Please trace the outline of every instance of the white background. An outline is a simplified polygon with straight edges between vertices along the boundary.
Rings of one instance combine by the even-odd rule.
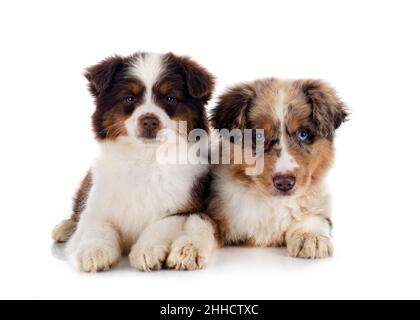
[[[13,1],[0,2],[0,137],[1,141],[0,192],[0,298],[201,298],[230,299],[335,298],[420,298],[420,219],[419,198],[420,94],[419,1],[245,1],[79,1]],[[114,271],[94,275],[80,274],[59,258],[63,249],[52,246],[50,235],[52,227],[70,214],[72,194],[97,151],[89,123],[93,107],[82,73],[84,68],[113,53],[128,54],[138,50],[188,54],[218,76],[217,93],[235,82],[267,76],[291,78],[321,77],[334,85],[352,110],[351,120],[340,128],[336,142],[337,158],[329,179],[334,199],[335,257],[322,261],[306,261],[289,258],[281,249],[224,249],[217,253],[207,270],[196,272],[163,272],[144,274],[131,270],[125,260]]]

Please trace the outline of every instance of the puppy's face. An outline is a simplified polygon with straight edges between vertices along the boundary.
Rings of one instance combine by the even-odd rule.
[[[188,125],[188,130],[199,129],[209,130],[204,106],[211,97],[214,85],[213,76],[202,67],[187,57],[179,57],[172,54],[163,54],[140,53],[127,57],[113,56],[92,67],[88,68],[85,75],[89,82],[89,88],[96,101],[96,110],[93,116],[93,126],[98,140],[114,140],[121,136],[128,136],[134,138],[140,143],[150,144],[158,142],[158,133],[164,129],[177,130],[179,121],[186,121]]]
[[[211,120],[216,129],[264,129],[264,170],[262,174],[253,176],[246,175],[245,170],[250,165],[230,165],[229,169],[234,176],[267,195],[278,196],[287,196],[304,193],[310,186],[318,181],[323,177],[330,166],[333,158],[333,140],[335,131],[347,117],[345,107],[336,94],[333,88],[321,81],[312,80],[283,81],[276,79],[266,79],[234,87],[222,96],[212,113]]]

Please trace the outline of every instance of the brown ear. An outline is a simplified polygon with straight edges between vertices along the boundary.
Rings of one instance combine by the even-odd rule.
[[[299,82],[300,88],[305,95],[308,102],[312,108],[313,119],[319,130],[320,135],[326,137],[333,136],[336,129],[339,128],[342,123],[347,120],[348,115],[347,108],[338,96],[334,88],[328,84],[320,80],[303,80]]]
[[[184,75],[187,87],[188,93],[194,98],[199,98],[205,100],[206,102],[211,98],[214,88],[215,84],[215,80],[214,76],[203,67],[194,61],[190,58],[185,56],[177,56],[169,52],[168,56],[168,60],[169,64],[179,67],[177,69]]]
[[[121,70],[123,66],[123,58],[119,56],[113,56],[106,59],[97,64],[86,69],[85,76],[89,82],[89,90],[93,96],[97,96],[108,89],[117,71]]]
[[[242,84],[229,89],[224,94],[220,96],[216,106],[210,113],[210,119],[212,126],[216,129],[226,129],[230,130],[235,129],[245,129],[247,121],[247,115],[254,99],[255,93],[251,86],[247,84]]]

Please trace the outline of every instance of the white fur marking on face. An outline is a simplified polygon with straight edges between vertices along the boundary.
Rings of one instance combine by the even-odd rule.
[[[280,135],[280,143],[281,151],[280,158],[276,161],[275,169],[276,173],[285,174],[290,172],[299,167],[299,166],[294,158],[288,151],[286,139],[285,114],[286,116],[287,109],[284,102],[284,94],[282,90],[278,94],[277,115],[279,119],[282,129]]]
[[[161,54],[148,53],[144,55],[139,55],[136,62],[134,63],[129,72],[133,76],[140,80],[145,86],[145,100],[125,122],[125,126],[130,136],[138,136],[138,118],[147,113],[157,116],[162,125],[163,129],[170,129],[175,130],[176,126],[176,122],[170,119],[163,109],[157,106],[153,100],[153,87],[161,76],[164,69],[163,62],[162,64],[163,55]]]
[[[147,104],[152,102],[152,89],[154,85],[157,81],[161,75],[163,70],[163,66],[162,61],[163,56],[164,55],[160,54],[149,53],[144,55],[139,55],[138,59],[133,65],[129,73],[143,82],[146,88],[145,96],[146,100],[145,103]]]
[[[275,167],[276,173],[285,174],[292,171],[297,168],[298,168],[298,165],[294,158],[287,150],[287,146],[285,141],[284,134],[283,134],[281,138],[281,153],[280,157],[277,161]]]
[[[155,115],[160,121],[162,125],[162,129],[170,129],[175,130],[176,126],[176,121],[171,120],[167,114],[166,114],[162,108],[160,108],[153,104],[147,104],[141,106],[137,108],[133,114],[125,121],[125,126],[130,136],[138,136],[138,119],[143,115],[148,114]]]

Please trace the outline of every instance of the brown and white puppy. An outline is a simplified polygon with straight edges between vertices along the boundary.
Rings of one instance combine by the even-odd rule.
[[[216,221],[220,227],[224,243],[228,245],[244,244],[254,246],[286,246],[290,255],[303,258],[321,258],[330,256],[333,252],[328,194],[323,183],[327,172],[333,160],[333,142],[335,130],[346,120],[347,114],[344,104],[337,96],[335,90],[321,80],[304,80],[288,81],[271,78],[238,85],[230,89],[220,97],[217,105],[211,114],[212,125],[217,129],[264,129],[263,144],[264,151],[260,155],[263,159],[264,167],[262,173],[257,175],[248,175],[246,169],[255,164],[244,164],[216,165],[213,169],[213,182],[208,212]]]
[[[157,153],[163,148],[175,148],[183,140],[189,147],[188,136],[179,129],[178,124],[182,122],[187,123],[187,130],[200,129],[208,132],[208,122],[205,107],[213,92],[214,78],[209,72],[189,58],[169,54],[138,53],[128,57],[113,56],[86,70],[86,77],[89,82],[89,89],[95,100],[96,108],[92,118],[94,131],[100,148],[100,153],[81,185],[74,202],[74,208],[72,218],[64,221],[53,230],[54,241],[62,242],[70,239],[67,251],[80,270],[91,272],[106,270],[115,265],[123,254],[129,254],[131,266],[143,271],[157,270],[163,267],[192,270],[204,267],[217,244],[214,224],[203,212],[203,201],[207,188],[209,165],[161,163]],[[172,140],[165,136],[165,131],[175,133],[177,139]]]

